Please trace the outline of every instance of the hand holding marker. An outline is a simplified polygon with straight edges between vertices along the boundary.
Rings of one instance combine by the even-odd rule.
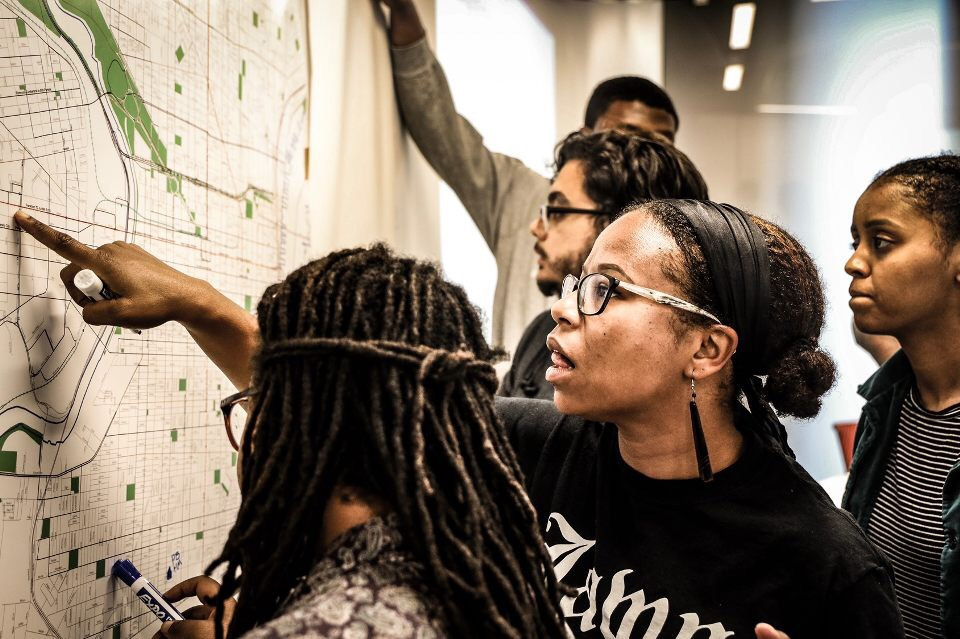
[[[204,323],[209,321],[204,303],[198,301],[218,294],[209,284],[174,269],[138,246],[124,241],[116,241],[94,248],[29,216],[20,210],[13,216],[17,226],[41,244],[69,262],[59,273],[67,292],[76,304],[82,307],[83,320],[92,326],[117,326],[131,330],[152,328],[171,321],[206,327]],[[107,283],[115,298],[92,303],[94,298],[76,288],[75,277],[82,270],[91,270],[100,281]],[[102,288],[92,292],[102,293]]]
[[[151,612],[159,618],[161,622],[185,620],[183,616],[172,604],[167,602],[157,588],[144,577],[129,560],[124,559],[116,562],[111,570],[113,574],[131,588],[139,599],[149,608]]]
[[[228,376],[239,389],[248,386],[252,372],[249,353],[260,345],[257,318],[235,304],[208,282],[185,274],[162,261],[135,244],[119,241],[92,248],[18,210],[13,219],[22,231],[69,262],[59,273],[66,291],[77,305],[82,307],[83,321],[92,326],[117,326],[129,329],[149,329],[171,322],[178,322],[191,334],[201,348]],[[83,269],[91,270],[110,286],[118,298],[91,303],[90,298],[76,287],[74,276]],[[223,340],[224,332],[231,336],[230,340]]]
[[[92,270],[84,269],[77,272],[74,278],[74,284],[79,290],[94,301],[110,300],[116,297],[113,293]],[[130,329],[137,334],[142,334],[142,331],[137,329]]]
[[[80,291],[95,301],[100,301],[106,299],[114,299],[114,295],[112,292],[92,270],[86,269],[78,271],[74,278],[74,283]]]

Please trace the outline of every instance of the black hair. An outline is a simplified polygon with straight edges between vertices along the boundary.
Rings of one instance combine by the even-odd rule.
[[[834,384],[837,369],[831,357],[819,347],[819,339],[825,320],[825,301],[821,279],[815,264],[802,245],[787,232],[775,224],[757,216],[750,215],[765,237],[769,257],[770,295],[769,354],[758,370],[746,372],[766,376],[762,391],[766,400],[781,413],[802,418],[813,417],[820,411],[822,397]],[[693,226],[684,214],[672,202],[654,201],[633,208],[645,211],[672,236],[680,249],[676,259],[664,261],[664,275],[677,285],[685,299],[717,316],[725,323],[729,323],[720,310],[713,278]],[[689,313],[676,313],[678,326],[701,325],[711,321]],[[735,369],[733,379],[739,379]]]
[[[890,183],[896,183],[908,188],[916,210],[919,214],[930,219],[938,228],[940,238],[946,248],[960,242],[960,156],[950,153],[945,153],[940,155],[924,157],[907,160],[881,172],[876,176],[868,189]]]
[[[662,135],[646,132],[631,126],[624,126],[619,129],[593,133],[573,132],[557,145],[555,156],[555,171],[559,172],[566,163],[572,160],[579,160],[583,166],[585,193],[602,209],[618,215],[627,205],[642,201],[665,198],[707,200],[709,190],[693,162]],[[611,220],[596,217],[601,228]]]
[[[424,579],[441,604],[450,636],[531,638],[564,634],[558,587],[532,506],[522,487],[521,471],[492,402],[497,382],[491,363],[498,355],[484,340],[480,317],[461,288],[444,280],[435,265],[395,255],[380,243],[368,249],[341,250],[306,265],[266,291],[257,309],[262,346],[254,366],[255,397],[242,446],[242,504],[223,551],[207,571],[226,563],[217,616],[222,619],[222,601],[240,591],[229,634],[236,637],[281,613],[288,594],[324,555],[318,540],[324,509],[335,487],[344,486],[386,503],[396,515],[405,546],[423,567]]]
[[[674,120],[674,130],[679,129],[679,118],[671,98],[660,86],[645,78],[637,76],[621,76],[606,79],[595,87],[588,101],[585,114],[584,123],[587,128],[593,129],[599,119],[609,108],[613,102],[620,101],[634,102],[639,101],[651,108],[660,109],[670,114]]]

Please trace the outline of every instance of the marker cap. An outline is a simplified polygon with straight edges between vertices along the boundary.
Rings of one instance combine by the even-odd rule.
[[[103,287],[102,280],[91,270],[84,269],[77,272],[74,277],[74,282],[75,286],[86,294],[89,290],[97,294]]]
[[[113,575],[117,577],[127,585],[132,586],[142,575],[128,559],[117,560],[113,566],[112,571]]]

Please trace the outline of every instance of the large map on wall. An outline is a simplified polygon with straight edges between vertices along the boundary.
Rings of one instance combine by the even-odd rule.
[[[109,572],[115,559],[127,556],[161,589],[201,572],[221,548],[238,504],[235,459],[224,433],[218,400],[234,391],[179,326],[169,325],[137,334],[116,328],[87,326],[59,280],[60,259],[14,227],[11,215],[19,208],[93,246],[119,240],[136,243],[183,270],[213,282],[224,293],[252,311],[264,287],[307,258],[309,234],[305,195],[308,73],[305,4],[298,0],[0,0],[0,637],[147,637],[157,628],[154,618]]]

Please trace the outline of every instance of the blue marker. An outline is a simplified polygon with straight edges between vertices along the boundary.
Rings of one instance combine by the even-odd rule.
[[[137,596],[162,622],[171,621],[179,621],[184,619],[181,613],[171,604],[167,602],[157,588],[144,577],[128,559],[118,560],[113,566],[112,573],[127,585],[131,587]]]

